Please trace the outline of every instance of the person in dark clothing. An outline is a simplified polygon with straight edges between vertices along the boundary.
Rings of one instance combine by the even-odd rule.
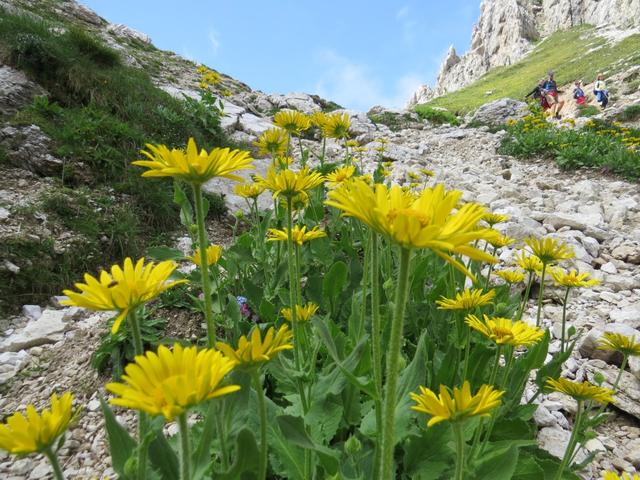
[[[586,101],[586,97],[584,92],[582,88],[582,83],[580,80],[576,80],[574,84],[573,97],[578,105],[583,105]]]
[[[531,97],[539,102],[541,107],[546,111],[550,108],[550,106],[547,101],[544,94],[543,86],[545,82],[545,78],[542,78],[534,89],[525,96],[525,98]]]
[[[544,96],[547,102],[550,106],[550,110],[552,114],[555,118],[560,118],[560,112],[564,105],[564,102],[559,100],[558,95],[559,93],[556,82],[554,78],[554,72],[550,70],[548,77],[545,81],[542,86]]]

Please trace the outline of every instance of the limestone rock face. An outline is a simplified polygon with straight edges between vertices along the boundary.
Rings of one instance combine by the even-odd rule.
[[[501,125],[505,123],[509,120],[519,120],[528,114],[528,107],[526,103],[508,98],[505,98],[485,104],[476,111],[470,121],[485,125]]]
[[[483,0],[479,19],[473,30],[469,52],[459,57],[454,48],[450,48],[440,68],[436,84],[432,90],[427,84],[420,87],[409,102],[409,107],[459,89],[473,82],[494,67],[509,65],[518,61],[532,49],[536,41],[562,29],[566,29],[583,24],[590,24],[598,27],[607,26],[624,30],[640,26],[640,0]],[[433,92],[427,97],[420,95],[425,91]]]

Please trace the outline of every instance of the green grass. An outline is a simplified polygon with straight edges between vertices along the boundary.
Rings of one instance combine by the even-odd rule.
[[[510,66],[495,68],[472,84],[460,90],[435,99],[426,105],[446,108],[453,113],[464,114],[473,111],[485,103],[505,97],[522,99],[549,70],[555,70],[558,85],[568,84],[576,79],[582,79],[586,82],[592,82],[599,71],[606,71],[608,76],[622,70],[627,66],[640,63],[640,34],[633,35],[614,45],[606,45],[603,39],[595,36],[593,27],[581,26],[569,30],[557,32],[540,42],[533,51],[516,64]],[[489,95],[484,94],[489,91],[493,92]]]
[[[407,113],[400,114],[387,111],[380,113],[373,113],[371,112],[367,113],[367,116],[373,123],[385,125],[393,131],[397,131],[405,127],[412,122],[411,115]]]
[[[597,107],[593,105],[580,105],[578,108],[578,116],[584,117],[588,117],[596,115],[600,113],[600,109]]]
[[[459,125],[460,122],[456,115],[448,111],[442,110],[426,105],[417,105],[415,108],[416,113],[423,119],[437,125],[448,123],[452,125]]]
[[[98,267],[121,261],[124,256],[143,255],[143,245],[152,246],[156,238],[176,228],[177,208],[173,202],[173,189],[170,181],[141,179],[141,169],[130,166],[146,143],[162,143],[172,146],[183,146],[192,135],[201,147],[210,148],[227,142],[217,122],[193,106],[158,89],[145,71],[126,66],[118,54],[93,36],[65,22],[50,18],[46,21],[10,14],[0,8],[0,61],[22,70],[49,92],[48,97],[36,97],[32,105],[8,120],[17,125],[37,124],[53,141],[55,155],[63,159],[65,165],[60,187],[43,200],[44,209],[76,235],[71,253],[57,254],[52,241],[18,238],[6,239],[0,249],[0,257],[8,259],[22,268],[18,276],[0,271],[0,297],[7,299],[0,308],[41,301],[79,279],[84,271],[95,272]],[[63,26],[65,33],[58,34],[54,28]],[[5,155],[0,151],[0,164]]]
[[[621,121],[635,121],[640,119],[640,104],[638,105],[633,105],[626,107],[619,115],[618,113],[617,119]]]

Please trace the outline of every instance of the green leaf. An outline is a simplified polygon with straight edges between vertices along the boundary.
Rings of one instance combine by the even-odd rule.
[[[275,322],[277,319],[277,314],[275,306],[265,298],[262,298],[259,307],[259,313],[261,318],[266,321],[271,322]]]
[[[497,450],[499,453],[490,449],[489,453],[483,456],[483,461],[479,466],[474,469],[475,474],[473,477],[474,480],[512,480],[515,471],[518,459],[518,448],[513,445],[504,451]]]
[[[160,246],[156,247],[151,247],[147,249],[147,256],[154,260],[158,261],[173,260],[181,260],[184,258],[184,254],[180,250],[164,246]]]
[[[256,471],[258,466],[259,450],[254,434],[249,428],[243,428],[238,434],[236,438],[236,457],[232,466],[225,472],[217,474],[214,478],[222,480],[236,480],[240,478],[242,473]]]
[[[347,283],[348,271],[347,265],[341,261],[336,261],[330,268],[324,277],[322,287],[322,293],[325,300],[328,300],[328,305],[324,305],[333,312],[337,299],[340,294],[344,289]]]
[[[193,454],[193,480],[198,480],[204,477],[210,466],[211,457],[210,446],[215,434],[215,423],[217,412],[216,401],[210,401],[208,408],[204,417],[203,427],[198,444]]]
[[[125,479],[129,478],[126,473],[125,468],[127,461],[132,455],[132,453],[136,451],[137,443],[129,434],[127,430],[118,423],[112,410],[104,399],[100,396],[100,402],[102,411],[105,418],[105,427],[109,443],[113,469],[118,474],[120,478]]]
[[[539,480],[544,479],[544,471],[534,458],[528,455],[523,451],[521,450],[512,480]]]
[[[193,210],[188,198],[177,181],[174,181],[174,193],[173,200],[180,208],[180,220],[182,225],[188,228],[194,223],[193,214]]]
[[[149,443],[149,459],[152,465],[160,474],[162,479],[167,480],[172,480],[179,477],[179,463],[177,455],[170,445],[163,433],[162,434],[161,425],[160,428],[156,430],[154,439]]]
[[[284,436],[288,441],[296,445],[305,449],[311,450],[316,452],[321,463],[324,468],[330,475],[334,475],[338,469],[340,456],[338,452],[327,447],[316,444],[306,432],[304,422],[302,418],[288,415],[282,415],[277,417],[277,421]]]

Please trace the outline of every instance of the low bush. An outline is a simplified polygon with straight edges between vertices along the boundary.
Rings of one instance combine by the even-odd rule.
[[[640,119],[640,104],[635,104],[637,105],[632,105],[627,107],[617,116],[618,120],[623,121],[635,121]]]
[[[426,120],[437,125],[445,124],[458,125],[460,124],[458,117],[449,111],[438,108],[430,107],[426,105],[417,105],[415,108],[415,112],[419,115],[421,119]]]

